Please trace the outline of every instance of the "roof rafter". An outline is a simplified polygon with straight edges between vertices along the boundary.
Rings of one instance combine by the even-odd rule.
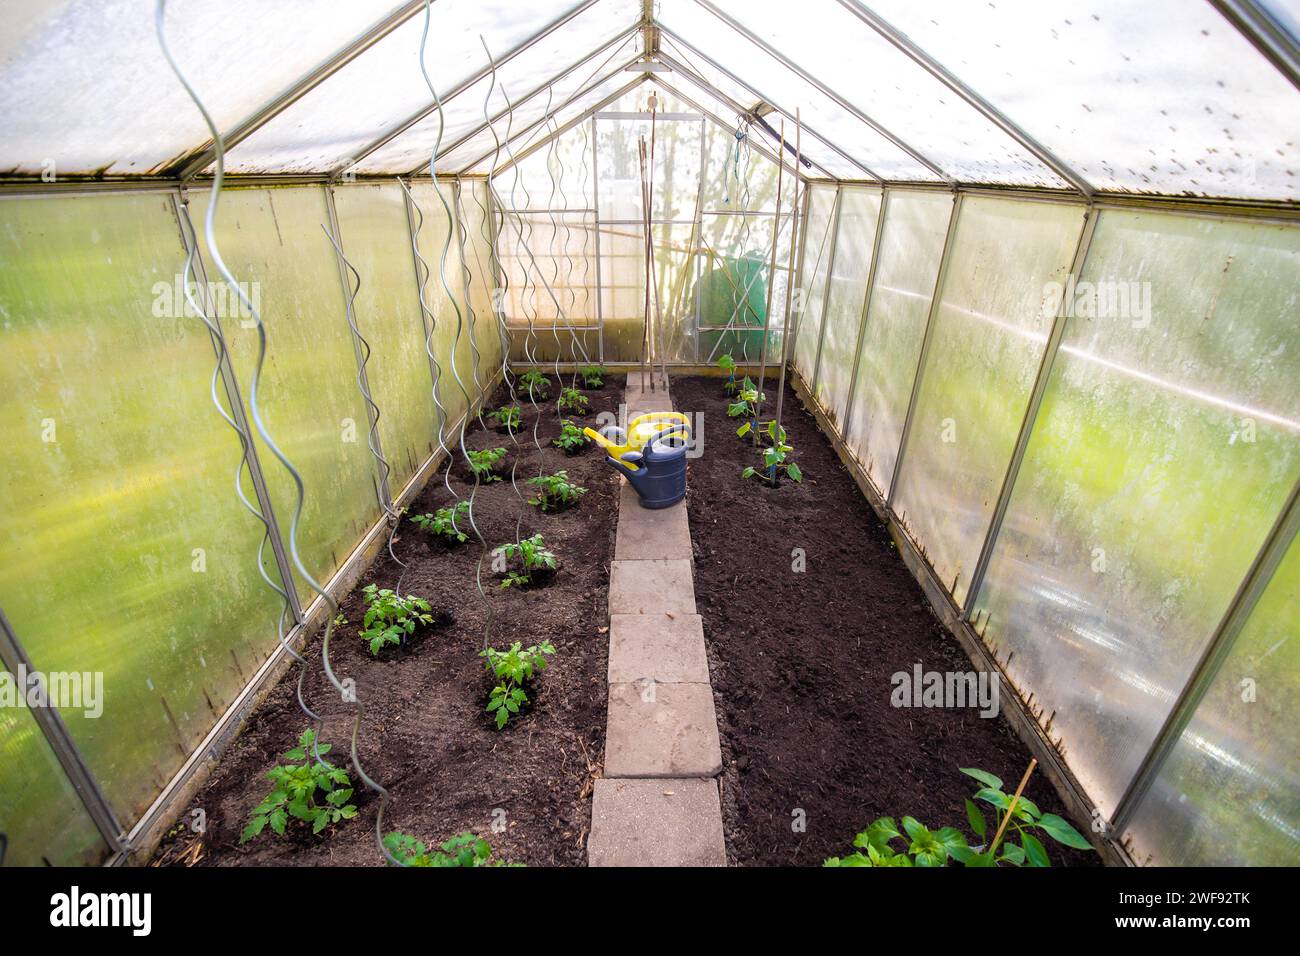
[[[817,79],[735,19],[706,0],[694,0],[698,5],[747,41],[761,50],[840,107],[876,132],[950,186],[955,185],[955,180],[933,162],[854,105]]]
[[[1034,138],[902,33],[873,11],[857,0],[839,0],[841,5],[893,46],[923,68],[1015,140],[1058,176],[1089,199],[1095,194],[1095,188],[1083,177],[1053,152]]]
[[[1260,4],[1251,0],[1209,0],[1212,6],[1227,20],[1296,88],[1300,90],[1300,50],[1294,37]]]
[[[665,90],[692,106],[708,120],[734,136],[738,131],[735,125],[718,116],[706,107],[693,99],[665,80],[659,75],[655,81]],[[798,167],[797,163],[792,165],[783,157],[778,159],[773,151],[760,141],[750,139],[750,146],[761,155],[806,183],[808,178]],[[824,172],[829,172],[814,162],[813,165]]]
[[[795,118],[793,114],[720,67],[717,63],[666,28],[660,28],[673,42],[675,46],[679,44],[746,89],[759,100],[771,106],[788,120]],[[673,69],[703,88],[713,92],[719,100],[733,105],[742,113],[749,114],[753,108],[740,104],[724,94],[693,69],[667,54],[661,53],[659,58]],[[875,180],[883,181],[881,177],[867,166],[803,121],[800,116],[799,122],[804,131],[820,142],[843,159]],[[819,164],[815,164],[832,179],[841,179]]]
[[[552,86],[600,55],[613,46],[625,43],[628,38],[639,30],[639,26],[633,26],[600,46],[582,58],[536,86],[523,96],[474,128],[440,151],[441,155],[451,155],[459,148],[486,130],[490,124],[495,123],[523,104],[546,92]],[[640,60],[640,53],[620,65],[618,72],[628,68]],[[426,164],[422,164],[405,175],[413,175]],[[590,84],[583,84],[582,88],[590,89]]]
[[[244,140],[316,87],[385,37],[403,25],[425,6],[425,0],[410,0],[399,7],[296,81],[275,97],[238,123],[221,137],[224,149],[228,150]],[[163,172],[163,176],[175,176],[182,180],[192,179],[215,161],[216,143],[209,140]]]
[[[504,149],[507,153],[507,161],[494,168],[489,174],[490,180],[518,164],[551,141],[559,137],[611,103],[653,78],[651,73],[640,73],[631,81],[600,100],[538,141],[530,145],[519,154],[515,154],[509,144],[528,134],[551,119],[561,110],[572,104],[576,96],[572,97],[503,142],[501,146],[481,156],[473,162],[462,167],[460,173],[470,169]],[[591,88],[599,86],[617,73],[612,73]]]
[[[415,112],[366,145],[355,157],[351,157],[348,162],[329,171],[329,178],[334,179],[365,158],[430,115],[438,108],[439,102],[444,105],[493,72],[490,66],[476,72],[469,78],[457,84],[437,100]],[[510,50],[494,64],[498,69],[535,45],[597,4],[601,0],[586,0]]]

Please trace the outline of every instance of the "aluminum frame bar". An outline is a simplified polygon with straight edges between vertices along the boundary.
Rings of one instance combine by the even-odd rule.
[[[839,0],[841,5],[884,39],[932,75],[1017,142],[1064,181],[1070,184],[1086,198],[1091,199],[1096,190],[1086,179],[1052,151],[1037,140],[944,66],[884,19],[857,0]]]

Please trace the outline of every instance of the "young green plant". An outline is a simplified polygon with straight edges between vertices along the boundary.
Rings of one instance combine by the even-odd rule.
[[[500,557],[503,563],[516,558],[520,567],[516,569],[505,568],[501,588],[526,586],[535,583],[535,576],[541,572],[556,569],[559,561],[553,552],[545,548],[543,535],[539,533],[523,539],[516,543],[507,543],[494,550],[494,554]]]
[[[550,665],[547,657],[555,655],[555,649],[550,642],[545,641],[523,649],[521,642],[517,641],[504,651],[489,647],[480,652],[480,656],[484,657],[487,670],[496,678],[497,683],[491,690],[486,710],[493,715],[497,729],[501,730],[529,699],[523,687]]]
[[[519,406],[502,406],[489,413],[487,417],[495,421],[498,427],[512,431],[518,430],[522,422],[522,415]]]
[[[551,443],[569,453],[573,453],[583,448],[588,444],[589,440],[581,427],[569,420],[562,420],[560,436]]]
[[[239,842],[243,844],[257,837],[269,826],[274,833],[283,836],[291,818],[309,824],[313,834],[318,834],[329,825],[357,816],[357,807],[348,802],[353,792],[348,774],[341,768],[332,766],[318,758],[329,752],[331,746],[327,744],[316,745],[315,732],[309,728],[302,732],[297,746],[281,756],[287,762],[273,767],[266,775],[273,785],[273,789],[251,812]]]
[[[589,409],[589,398],[576,388],[563,387],[557,403],[558,410],[562,413],[568,411],[580,415],[585,414]]]
[[[472,472],[483,484],[501,480],[500,476],[495,473],[495,469],[504,460],[507,450],[503,447],[467,452]]]
[[[734,359],[730,353],[721,356],[717,362],[717,367],[729,376],[724,384],[724,388],[728,395],[732,395],[736,392],[738,385],[735,378],[736,366]]]
[[[587,488],[579,486],[569,480],[566,470],[561,470],[551,475],[543,475],[528,479],[528,484],[536,486],[538,490],[534,498],[529,499],[529,503],[540,507],[543,512],[551,512],[561,510],[577,503],[580,497],[587,493]]]
[[[536,368],[531,368],[520,376],[518,384],[535,399],[543,399],[548,398],[551,384],[549,377]]]
[[[470,506],[468,501],[459,501],[450,507],[437,509],[433,514],[413,515],[408,518],[412,523],[436,537],[464,544],[468,539],[467,534],[460,529],[460,519],[468,514]]]
[[[584,387],[591,389],[598,389],[603,387],[605,376],[609,374],[607,368],[602,365],[586,365],[579,370],[584,383]]]
[[[742,417],[753,418],[756,408],[756,404],[761,397],[757,387],[750,378],[746,376],[734,401],[728,404],[728,416],[733,418]]]
[[[972,798],[965,801],[968,822],[974,835],[984,842],[972,848],[963,833],[952,826],[932,831],[910,816],[903,817],[900,829],[891,817],[880,817],[855,837],[854,844],[858,852],[825,860],[824,867],[904,866],[944,867],[953,861],[968,867],[995,867],[1000,865],[1046,867],[1051,864],[1042,837],[1076,849],[1091,850],[1091,844],[1071,825],[1058,815],[1041,812],[1037,805],[1022,794],[1012,810],[1012,796],[1004,792],[1002,781],[993,774],[974,768],[962,768],[962,772],[983,784]],[[975,801],[991,805],[994,817],[992,828]],[[1000,829],[1003,837],[988,845]],[[1001,827],[1009,812],[1008,827]],[[898,848],[893,845],[895,839],[903,842]]]
[[[492,850],[489,842],[469,832],[462,833],[441,844],[439,849],[431,850],[422,842],[410,835],[394,830],[384,837],[384,847],[400,864],[409,867],[507,867],[516,865],[491,858]]]
[[[363,594],[368,602],[362,624],[361,637],[368,642],[370,651],[375,657],[386,644],[399,645],[420,626],[433,624],[430,602],[415,595],[400,597],[391,589],[381,589],[371,583],[363,588]]]
[[[774,420],[768,422],[765,430],[771,443],[760,450],[763,460],[763,466],[761,470],[752,466],[743,469],[742,478],[747,479],[756,477],[774,486],[778,484],[780,472],[784,471],[787,477],[796,482],[801,482],[803,476],[798,464],[788,459],[794,448],[786,442],[786,432],[783,426],[778,430]],[[738,436],[743,437],[751,431],[751,423],[746,422],[737,432]]]

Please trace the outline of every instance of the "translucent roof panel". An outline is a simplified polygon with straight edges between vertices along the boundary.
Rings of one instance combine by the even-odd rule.
[[[155,173],[207,142],[209,135],[200,115],[160,54],[154,26],[154,4],[137,0],[66,0],[37,4],[4,3],[4,29],[0,36],[0,130],[4,131],[0,171],[35,175],[52,166],[55,175]],[[284,0],[274,3],[173,0],[167,5],[166,32],[170,48],[221,130],[234,126],[397,8],[396,0],[357,0],[337,6],[324,17],[316,0]]]
[[[619,71],[591,86],[576,98],[547,112],[544,96],[516,109],[507,126],[507,120],[503,119],[494,124],[497,139],[502,141],[497,160],[492,132],[485,130],[451,154],[446,154],[445,162],[438,165],[468,174],[483,174],[508,162],[511,149],[517,156],[532,143],[540,141],[556,129],[618,93],[623,87],[644,81],[635,74]],[[551,113],[555,113],[553,121],[540,122]],[[509,129],[510,149],[506,149],[507,127]],[[500,101],[494,99],[494,110]]]
[[[660,20],[684,56],[691,57],[685,62],[712,83],[714,75],[727,72],[745,84],[752,94],[790,114],[796,109],[801,110],[802,118],[822,136],[869,169],[873,175],[887,179],[940,182],[940,178],[919,161],[840,106],[753,43],[732,30],[692,0],[660,0]],[[786,29],[808,29],[819,35],[815,22],[801,16],[796,23],[784,23]]]
[[[791,18],[789,4],[770,0],[709,0],[712,5],[772,47],[820,83],[954,179],[965,182],[1068,188],[1068,184],[1017,142],[920,65],[890,44],[837,0],[801,0],[799,16]],[[709,15],[715,29],[729,30],[722,19]],[[671,0],[692,5],[694,0]]]
[[[420,43],[425,31],[425,13],[418,14],[231,151],[226,166],[231,172],[310,172],[346,167],[372,143],[420,111],[431,108],[434,102],[420,68]],[[430,78],[441,96],[489,67],[481,36],[496,59],[504,57],[565,15],[584,5],[573,0],[567,3],[520,4],[514,0],[442,0],[432,5],[424,59]],[[517,70],[511,73],[521,85],[535,86],[634,23],[640,8],[634,0],[599,0],[518,57]],[[476,111],[465,107],[484,96],[468,89],[458,107],[462,133],[473,127]]]
[[[847,179],[859,179],[867,176],[866,172],[840,156],[820,139],[803,130],[799,135],[799,146],[803,156],[815,164],[812,168],[802,167],[801,172],[808,176]],[[738,99],[725,89],[717,86],[718,91],[729,98],[726,103],[682,71],[664,75],[664,81],[720,118],[734,124],[737,114],[731,103],[738,103],[747,110],[757,104],[757,98]],[[778,148],[783,123],[785,135],[792,147],[795,143],[796,133],[795,119],[774,111],[763,118],[779,136],[775,139],[751,124],[751,137],[775,153]],[[746,95],[744,89],[736,89],[742,96]]]
[[[444,130],[439,153],[450,156],[460,141],[473,135],[486,123],[485,106],[493,117],[507,110],[505,95],[522,116],[528,109],[545,110],[549,96],[552,107],[559,106],[586,86],[633,62],[638,57],[639,35],[632,33],[617,41],[606,37],[591,44],[599,51],[579,61],[583,51],[575,51],[561,30],[497,70],[495,87],[490,77],[478,82],[444,104]],[[435,111],[355,165],[356,171],[366,173],[406,173],[421,167],[425,173],[439,130],[439,117]],[[439,161],[439,172],[453,168]],[[563,78],[549,82],[563,72]],[[491,90],[491,103],[485,102]],[[623,74],[628,81],[633,74]]]
[[[1299,198],[1300,93],[1210,4],[1190,2],[1176,5],[1110,0],[1040,2],[1036,0],[1003,0],[975,5],[959,0],[937,0],[921,5],[911,0],[871,0],[870,7],[1102,190],[1290,200]],[[1272,3],[1278,12],[1289,8],[1294,23],[1296,4]]]

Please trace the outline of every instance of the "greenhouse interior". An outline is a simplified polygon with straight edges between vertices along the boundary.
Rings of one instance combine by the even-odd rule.
[[[1293,0],[410,0],[237,0],[5,0],[0,38],[0,429],[6,452],[0,592],[0,846],[4,866],[1283,866],[1300,864],[1300,5]]]

